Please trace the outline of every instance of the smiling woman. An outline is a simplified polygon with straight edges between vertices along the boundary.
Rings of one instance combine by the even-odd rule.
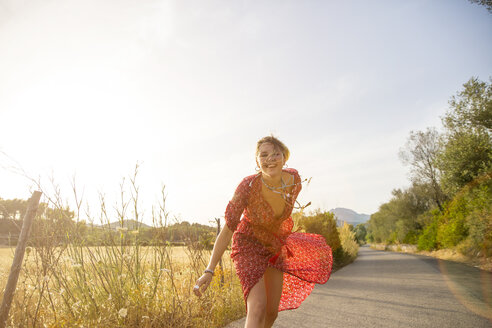
[[[225,215],[226,224],[217,238],[209,265],[194,287],[194,292],[199,297],[211,282],[215,267],[232,237],[232,256],[242,287],[247,310],[246,327],[271,327],[275,321],[279,311],[297,308],[310,293],[316,283],[325,283],[330,277],[332,266],[332,251],[321,235],[293,232],[293,221],[291,215],[297,197],[301,189],[302,182],[297,170],[283,167],[290,155],[288,148],[277,138],[270,136],[258,140],[256,151],[256,160],[259,173],[244,178],[237,188],[232,199],[228,204]]]

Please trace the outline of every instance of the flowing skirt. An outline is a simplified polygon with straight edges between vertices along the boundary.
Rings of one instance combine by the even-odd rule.
[[[289,235],[279,254],[272,255],[268,250],[251,237],[239,233],[233,243],[233,250],[232,257],[242,286],[245,303],[251,289],[262,277],[268,267],[273,267],[283,272],[283,288],[278,311],[298,308],[311,292],[316,284],[323,284],[327,282],[331,273],[333,261],[331,248],[326,243],[324,237],[316,234],[295,232]]]

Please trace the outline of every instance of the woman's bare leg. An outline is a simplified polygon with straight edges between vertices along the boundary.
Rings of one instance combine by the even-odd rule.
[[[267,294],[266,292],[264,278],[262,277],[257,283],[250,291],[248,295],[247,302],[247,315],[246,319],[245,328],[263,328],[265,324],[265,320],[267,304]]]
[[[281,297],[283,284],[283,272],[278,270],[274,268],[269,267],[265,272],[263,279],[264,279],[267,298],[266,314],[264,328],[271,328],[278,315],[278,309]]]

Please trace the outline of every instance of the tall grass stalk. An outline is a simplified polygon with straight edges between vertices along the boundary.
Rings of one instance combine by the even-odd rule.
[[[48,208],[37,219],[45,221],[32,237],[34,246],[27,251],[8,322],[8,327],[222,327],[227,323],[243,316],[245,311],[241,288],[230,259],[225,260],[223,271],[218,273],[203,297],[197,299],[192,292],[192,287],[206,265],[210,252],[189,236],[182,260],[176,252],[182,251],[165,242],[170,215],[165,206],[166,197],[163,186],[159,204],[151,209],[152,222],[156,228],[151,245],[144,246],[141,239],[139,226],[129,230],[125,223],[129,219],[142,223],[143,217],[139,202],[139,190],[137,182],[138,164],[129,185],[123,180],[120,186],[120,200],[113,213],[108,212],[104,195],[100,195],[99,227],[94,224],[95,218],[86,211],[90,225],[78,221],[83,202],[73,182],[72,186],[76,204],[75,217],[76,224],[64,236],[59,234],[58,225],[66,219],[47,215]],[[54,185],[55,194],[46,196],[52,210],[63,210],[69,208],[62,202],[61,191]],[[87,228],[92,233],[103,234],[104,244],[95,246],[90,244],[83,233]],[[117,235],[109,225],[116,218],[120,222]],[[221,275],[225,281],[220,284]]]

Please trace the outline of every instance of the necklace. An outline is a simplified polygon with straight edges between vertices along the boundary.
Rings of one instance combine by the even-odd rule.
[[[281,186],[279,187],[273,187],[269,185],[264,181],[263,177],[261,177],[261,180],[264,185],[270,190],[275,193],[280,194],[284,200],[292,195],[289,194],[291,193],[287,193],[285,192],[286,188],[294,185],[286,185],[282,177],[281,180]],[[277,191],[277,189],[279,189],[282,191]]]
[[[282,177],[281,180],[281,186],[279,187],[273,187],[267,184],[264,180],[262,176],[260,175],[261,180],[264,185],[270,190],[275,193],[280,194],[282,198],[286,203],[294,208],[298,209],[302,212],[305,208],[312,204],[309,201],[306,205],[302,206],[296,199],[295,201],[298,205],[298,207],[294,206],[296,205],[291,203],[287,201],[287,198],[291,196],[291,194],[289,193],[285,193],[286,188],[291,186],[295,186],[304,182],[310,183],[311,179],[312,178],[302,180],[300,182],[287,185],[284,182]],[[281,189],[281,191],[277,191],[276,189]]]

